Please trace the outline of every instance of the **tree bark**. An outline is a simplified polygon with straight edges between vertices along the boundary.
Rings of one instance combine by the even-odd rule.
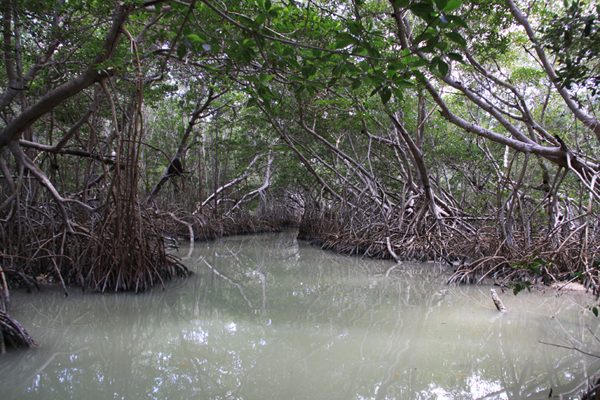
[[[32,124],[59,104],[97,82],[104,77],[109,76],[109,72],[99,70],[97,66],[110,59],[116,47],[121,34],[121,30],[129,15],[129,7],[123,6],[119,6],[115,11],[111,28],[107,34],[101,51],[82,74],[74,79],[59,86],[45,95],[38,101],[26,109],[6,125],[0,132],[0,149],[13,140],[18,139],[20,134]]]

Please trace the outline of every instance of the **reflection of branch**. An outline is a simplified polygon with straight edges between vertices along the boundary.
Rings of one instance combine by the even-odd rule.
[[[233,285],[237,286],[244,299],[246,300],[250,308],[252,309],[254,308],[251,301],[247,298],[241,285],[232,281],[231,279],[223,275],[213,267],[203,258],[202,259],[202,260],[214,273]]]
[[[591,356],[600,359],[600,355],[589,353],[582,350],[573,346],[567,346],[539,341],[539,343],[548,345],[560,348],[562,348],[576,351],[585,355]]]
[[[39,376],[57,356],[72,356],[80,352],[88,349],[89,347],[87,346],[77,350],[73,350],[65,352],[55,352],[51,354],[45,362],[28,374],[26,378],[19,376],[20,383],[13,389],[13,393],[17,392],[17,390],[22,390],[26,387],[28,383],[34,380],[34,377]]]

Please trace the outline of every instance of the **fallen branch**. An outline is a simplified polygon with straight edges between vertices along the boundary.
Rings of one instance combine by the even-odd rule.
[[[497,294],[495,290],[496,289],[491,289],[490,291],[492,299],[494,303],[494,304],[498,310],[499,311],[503,313],[508,311],[507,310],[503,303]]]

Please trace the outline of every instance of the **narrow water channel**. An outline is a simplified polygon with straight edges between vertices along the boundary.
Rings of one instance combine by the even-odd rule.
[[[443,269],[432,264],[402,265],[390,271],[395,263],[335,255],[295,240],[295,230],[281,233],[233,237],[180,249],[177,253],[197,273],[191,278],[170,282],[165,290],[158,288],[146,294],[84,294],[73,288],[68,299],[58,290],[45,289],[34,294],[13,293],[11,313],[41,345],[33,351],[14,351],[0,358],[0,399],[409,399],[501,399],[546,398],[552,387],[554,395],[569,397],[586,387],[587,380],[600,370],[599,359],[571,350],[539,343],[544,342],[576,347],[587,352],[600,354],[600,345],[590,332],[600,335],[600,320],[585,309],[594,299],[586,294],[549,292],[500,295],[510,312],[502,315],[495,310],[487,286],[446,286]]]

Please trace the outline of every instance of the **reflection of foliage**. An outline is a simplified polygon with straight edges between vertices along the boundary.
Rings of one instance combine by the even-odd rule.
[[[542,30],[541,41],[557,57],[561,68],[557,71],[560,80],[568,89],[574,84],[590,86],[594,96],[600,83],[600,75],[595,62],[600,52],[600,33],[596,17],[592,14],[592,10],[587,1],[574,0],[570,3],[564,0],[564,9],[556,13],[552,13],[548,16],[549,22]],[[594,11],[600,13],[600,5],[596,5]]]
[[[330,398],[332,393],[345,393],[347,398],[411,398],[418,392],[421,398],[469,398],[464,390],[475,389],[492,396],[533,393],[551,385],[556,393],[571,393],[580,373],[580,356],[570,353],[541,352],[531,346],[531,338],[548,342],[555,335],[550,318],[532,320],[532,308],[541,298],[530,296],[512,300],[514,312],[489,322],[487,307],[472,306],[487,299],[487,293],[473,286],[445,286],[437,268],[406,264],[397,267],[388,278],[381,274],[391,263],[335,255],[295,241],[295,232],[233,237],[196,246],[188,261],[198,269],[192,279],[171,281],[166,291],[157,290],[139,295],[82,295],[77,293],[65,300],[60,291],[37,295],[20,312],[22,318],[37,329],[42,345],[37,352],[22,353],[9,371],[0,359],[0,384],[3,398],[46,399],[104,397],[107,392],[121,398],[237,398],[252,399],[275,398]],[[541,303],[564,321],[567,334],[576,336],[583,327],[576,324],[578,306],[568,298],[549,297]],[[201,261],[206,260],[220,275]],[[581,348],[588,352],[592,342]]]

